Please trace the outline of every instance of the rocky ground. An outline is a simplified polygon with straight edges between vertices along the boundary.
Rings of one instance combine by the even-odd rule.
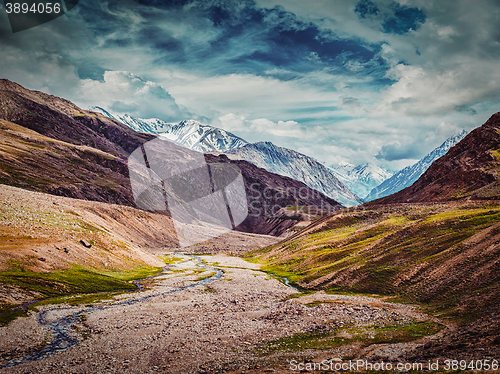
[[[302,349],[300,339],[287,343],[278,339],[298,333],[310,334],[335,331],[348,340],[354,333],[375,334],[372,327],[401,326],[433,319],[411,306],[388,303],[377,298],[328,295],[322,292],[297,297],[296,291],[259,270],[257,264],[250,264],[241,259],[223,254],[199,257],[213,267],[203,268],[188,256],[171,252],[169,269],[166,274],[148,281],[149,288],[141,292],[123,294],[111,300],[80,306],[50,305],[39,307],[39,313],[32,312],[28,317],[18,319],[0,330],[2,345],[0,373],[145,373],[149,372],[182,373],[227,372],[289,372],[289,361],[357,358],[397,360],[427,342],[428,338],[405,343],[381,344],[367,344],[361,340],[327,349]],[[57,335],[48,324],[61,327],[57,322],[67,315],[76,315],[75,322],[64,327],[68,334],[77,344],[66,349],[62,345],[59,352],[49,352],[39,359],[19,364],[31,352],[42,349]],[[218,279],[214,269],[223,270],[222,276]],[[432,338],[438,339],[443,330]],[[4,367],[9,364],[17,364],[11,367]]]

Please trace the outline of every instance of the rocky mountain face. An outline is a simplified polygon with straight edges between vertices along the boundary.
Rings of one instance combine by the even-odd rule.
[[[453,147],[443,156],[432,163],[432,164],[414,184],[395,194],[376,200],[375,203],[413,202],[444,201],[463,199],[500,199],[500,179],[499,175],[500,165],[500,113],[495,113],[486,123],[472,131]]]
[[[385,180],[379,185],[372,189],[364,200],[369,201],[393,194],[403,189],[412,185],[431,165],[435,161],[447,153],[449,149],[463,139],[468,133],[464,130],[463,130],[449,138],[442,144],[416,163],[403,169],[389,178]]]
[[[373,164],[368,163],[355,166],[355,165],[347,163],[343,165],[333,166],[329,168],[339,180],[358,196],[365,197],[369,194],[371,190],[392,176],[393,173]]]
[[[345,206],[352,206],[360,204],[364,201],[351,191],[325,166],[312,158],[295,151],[285,148],[277,146],[270,142],[257,142],[259,143],[249,144],[242,147],[233,149],[225,152],[230,158],[235,159],[245,160],[259,167],[274,173],[286,176],[301,182],[331,198]]]
[[[245,185],[249,215],[237,228],[241,231],[264,234],[279,235],[299,221],[307,220],[303,213],[310,210],[312,215],[327,215],[344,207],[332,199],[300,182],[293,179],[269,172],[243,160],[231,160],[225,155],[214,155],[206,154],[205,158],[209,164],[218,163],[230,163],[236,165],[241,171]],[[290,206],[290,210],[282,209]]]
[[[102,108],[95,106],[90,108],[90,110],[101,113],[106,116],[114,119],[128,126],[137,132],[141,132],[155,134],[162,138],[173,141],[195,151],[204,152],[218,151],[222,152],[248,144],[248,142],[225,130],[213,127],[194,120],[188,120],[182,121],[177,124],[173,123],[168,123],[157,118],[145,119],[135,118],[128,115],[121,115],[113,114]]]

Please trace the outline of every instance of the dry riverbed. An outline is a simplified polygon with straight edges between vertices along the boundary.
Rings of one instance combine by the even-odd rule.
[[[39,313],[32,312],[28,317],[17,319],[6,327],[0,328],[0,338],[3,343],[0,361],[1,373],[137,373],[270,372],[288,372],[290,359],[319,361],[323,359],[357,357],[372,359],[396,360],[426,342],[426,337],[403,343],[405,336],[399,336],[403,330],[413,326],[429,328],[429,332],[438,325],[427,316],[410,306],[387,303],[379,299],[355,296],[336,296],[319,293],[295,297],[298,292],[257,269],[258,265],[223,254],[195,258],[178,254],[171,254],[169,270],[162,276],[148,281],[148,288],[144,291],[124,294],[92,305],[47,305],[39,308]],[[64,341],[57,352],[50,352],[32,361],[18,364],[31,353],[49,345],[54,333],[47,323],[58,323],[64,316],[76,316],[66,328],[68,336],[74,344],[65,350]],[[390,332],[386,343],[379,338]],[[200,267],[200,259],[212,266]],[[224,271],[219,280],[215,268]],[[39,325],[42,313],[44,326]],[[9,363],[16,366],[5,367]]]

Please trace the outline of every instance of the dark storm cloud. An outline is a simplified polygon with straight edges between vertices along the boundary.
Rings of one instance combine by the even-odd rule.
[[[381,10],[376,3],[369,0],[361,0],[356,4],[355,11],[361,19],[376,18],[380,20],[382,27],[383,33],[392,33],[401,35],[407,33],[412,30],[415,31],[426,21],[426,17],[423,11],[418,8],[399,4],[395,2],[392,3],[388,6],[383,6]]]
[[[355,11],[362,18],[366,18],[372,15],[376,15],[379,13],[379,9],[376,5],[376,4],[369,0],[361,0],[356,4]]]
[[[405,6],[404,5],[394,4],[392,7],[394,11],[394,15],[385,20],[383,24],[383,28],[384,32],[389,33],[404,34],[412,30],[417,30],[421,24],[425,22],[426,18],[425,14],[421,10],[417,8]]]
[[[366,66],[374,77],[382,78],[387,70],[385,62],[376,56],[380,51],[381,44],[368,43],[356,38],[341,38],[330,30],[322,30],[316,24],[299,20],[295,15],[279,6],[270,9],[257,7],[254,1],[188,1],[184,2],[166,1],[147,1],[129,2],[110,2],[105,5],[89,2],[80,12],[97,36],[104,40],[103,48],[130,48],[134,46],[148,47],[158,55],[156,61],[157,65],[181,64],[185,67],[201,69],[211,74],[247,73],[261,75],[272,75],[278,79],[294,79],[298,74],[325,68],[332,75],[347,74],[353,76],[366,73],[350,69],[346,64],[355,61]],[[269,72],[276,68],[288,70],[288,76]],[[137,17],[131,28],[132,13]]]

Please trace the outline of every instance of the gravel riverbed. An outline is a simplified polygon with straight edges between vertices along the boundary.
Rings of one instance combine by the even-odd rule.
[[[333,326],[355,326],[403,324],[428,318],[410,306],[386,303],[378,299],[354,296],[338,296],[321,293],[294,298],[290,298],[296,291],[257,269],[258,265],[246,263],[243,259],[222,255],[199,257],[208,263],[216,263],[224,272],[220,280],[185,288],[212,274],[214,269],[200,269],[189,256],[180,256],[184,259],[169,268],[174,271],[150,281],[150,288],[140,292],[123,294],[110,301],[101,302],[93,306],[48,305],[39,308],[40,312],[46,311],[45,320],[52,321],[86,310],[75,324],[69,328],[71,336],[79,342],[70,348],[33,361],[2,369],[0,373],[156,373],[250,372],[263,372],[267,370],[280,370],[291,357],[315,357],[319,359],[355,355],[361,348],[355,344],[319,352],[286,352],[262,353],[268,342],[300,332],[322,331]],[[35,351],[51,340],[51,330],[45,326],[38,326],[36,313],[32,312],[28,317],[19,319],[0,329],[1,338],[4,343],[0,366],[7,364],[16,357],[20,360],[30,351]],[[388,345],[384,351],[376,354],[394,358],[402,351]]]

